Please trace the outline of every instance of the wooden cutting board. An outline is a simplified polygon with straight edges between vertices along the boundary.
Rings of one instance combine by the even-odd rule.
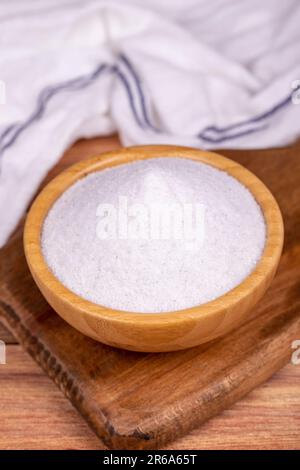
[[[0,316],[5,324],[66,395],[108,447],[121,449],[130,448],[155,448],[189,431],[230,405],[273,374],[278,369],[290,360],[292,340],[300,339],[300,160],[298,154],[299,146],[286,149],[259,151],[227,151],[222,153],[245,165],[260,177],[274,193],[282,210],[285,223],[285,247],[278,273],[270,289],[242,327],[221,339],[205,345],[181,352],[158,354],[144,354],[118,350],[101,344],[85,337],[65,323],[49,306],[40,294],[31,277],[24,258],[22,243],[22,227],[17,231],[5,248],[0,251]],[[76,151],[68,152],[58,166],[51,173],[51,177],[71,162],[99,152],[99,140],[94,139],[89,147],[88,155],[83,142],[76,145]],[[113,140],[106,148],[112,148],[118,144]]]

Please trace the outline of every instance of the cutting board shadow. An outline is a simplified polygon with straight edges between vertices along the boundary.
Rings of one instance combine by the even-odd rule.
[[[62,320],[43,299],[31,277],[23,254],[22,227],[0,252],[0,318],[34,358],[61,389],[108,447],[118,449],[156,448],[188,432],[229,406],[265,380],[291,359],[293,341],[300,338],[300,176],[300,160],[293,148],[274,151],[222,152],[255,172],[272,190],[280,205],[284,216],[286,241],[278,272],[268,292],[250,315],[245,324],[225,337],[200,347],[174,353],[146,354],[118,350],[98,343],[82,335]]]

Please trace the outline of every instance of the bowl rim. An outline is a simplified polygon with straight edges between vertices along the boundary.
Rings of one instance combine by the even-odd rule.
[[[150,324],[154,327],[166,324],[193,321],[218,314],[221,309],[225,311],[246,298],[257,290],[266,277],[271,276],[279,261],[282,252],[284,233],[283,221],[280,209],[273,195],[261,180],[245,167],[228,158],[216,153],[188,147],[165,145],[148,145],[122,148],[101,154],[70,166],[53,179],[43,188],[34,201],[27,215],[24,231],[24,251],[31,273],[39,286],[39,281],[46,286],[51,295],[68,304],[79,313],[89,314],[110,321],[125,323],[137,323],[141,326]],[[224,294],[209,302],[188,308],[174,311],[149,313],[125,311],[103,306],[92,302],[80,296],[64,286],[52,272],[43,255],[41,244],[41,235],[43,224],[49,210],[62,193],[80,179],[94,172],[139,160],[160,157],[173,157],[186,158],[201,162],[226,172],[247,187],[260,206],[264,216],[266,227],[266,242],[262,255],[253,271],[238,285]]]

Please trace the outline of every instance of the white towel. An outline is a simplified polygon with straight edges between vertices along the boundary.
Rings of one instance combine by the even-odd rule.
[[[8,0],[0,5],[0,99],[0,247],[4,244],[19,220],[42,179],[70,144],[79,138],[119,132],[123,144],[173,143],[205,148],[236,148],[277,146],[289,143],[300,134],[300,111],[297,87],[300,79],[300,4],[298,0],[243,0],[163,0],[90,0],[86,1],[74,0]]]

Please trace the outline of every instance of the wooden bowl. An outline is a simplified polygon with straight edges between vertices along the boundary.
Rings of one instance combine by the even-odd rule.
[[[179,350],[195,346],[223,335],[246,319],[249,312],[265,292],[272,280],[279,262],[283,244],[283,223],[280,210],[273,196],[263,183],[253,174],[242,166],[231,160],[217,154],[184,147],[166,146],[142,146],[122,149],[104,154],[72,166],[51,181],[41,192],[34,202],[27,217],[24,234],[24,244],[26,257],[31,273],[43,295],[56,312],[73,327],[94,339],[109,345],[134,351],[157,352]],[[248,188],[257,200],[264,214],[267,231],[267,236],[264,251],[254,271],[239,285],[227,293],[214,300],[202,305],[182,310],[163,313],[135,313],[116,310],[95,304],[77,295],[64,286],[51,272],[44,258],[41,248],[41,232],[44,220],[50,208],[60,195],[76,181],[90,173],[128,162],[161,156],[170,157],[183,157],[205,163],[222,170],[233,176]]]

